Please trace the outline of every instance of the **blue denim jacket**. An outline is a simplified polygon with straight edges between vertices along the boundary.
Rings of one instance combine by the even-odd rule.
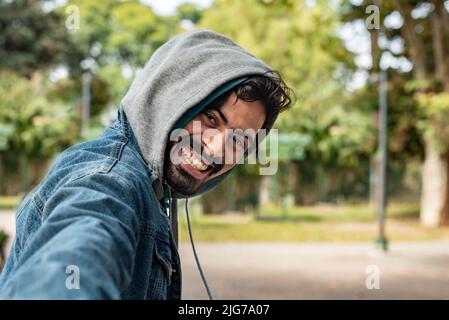
[[[16,234],[10,254],[0,277],[0,298],[8,299],[181,299],[181,269],[179,257],[163,202],[158,201],[152,184],[158,178],[155,171],[148,167],[142,157],[138,145],[123,111],[119,110],[118,120],[97,139],[73,146],[58,156],[45,179],[23,200],[16,213]]]

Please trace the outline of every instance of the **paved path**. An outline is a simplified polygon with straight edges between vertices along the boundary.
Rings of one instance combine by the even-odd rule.
[[[388,254],[377,253],[371,243],[352,244],[286,243],[207,243],[197,244],[197,249],[203,269],[215,298],[228,299],[406,299],[449,299],[449,242],[431,242],[427,243],[393,243]],[[191,248],[187,242],[179,247],[183,263],[183,299],[203,299],[207,297],[197,270]],[[378,267],[380,290],[366,288],[367,272],[372,276]]]
[[[215,298],[228,299],[402,299],[406,298],[417,299],[449,299],[449,242],[415,242],[411,243],[393,243],[388,254],[383,254],[373,250],[372,243],[329,244],[325,243],[197,243],[197,250],[204,270]],[[183,299],[198,299],[207,298],[194,261],[190,243],[184,243],[179,247],[183,266]],[[14,234],[14,212],[0,211],[0,228],[5,229],[9,234]],[[378,267],[380,289],[366,289],[367,270],[372,276]]]

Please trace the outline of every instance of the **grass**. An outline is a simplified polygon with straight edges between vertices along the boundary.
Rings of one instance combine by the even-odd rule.
[[[375,209],[366,204],[356,204],[336,205],[320,204],[322,205],[294,207],[287,210],[273,205],[267,206],[262,209],[261,210],[260,218],[282,218],[284,217],[288,219],[309,222],[373,222],[377,220],[376,212]],[[419,205],[412,203],[391,203],[387,209],[388,217],[396,219],[417,219],[419,216]]]
[[[0,209],[15,209],[18,205],[20,202],[22,198],[21,196],[0,196]]]
[[[239,241],[270,241],[305,242],[337,242],[374,241],[377,236],[377,222],[374,210],[367,205],[340,205],[336,206],[324,205],[309,207],[296,207],[289,210],[288,215],[279,208],[273,206],[262,208],[260,216],[265,219],[257,219],[253,214],[203,215],[195,215],[191,218],[194,237],[195,241],[216,242]],[[386,228],[387,238],[392,241],[415,241],[438,240],[449,240],[449,228],[424,228],[418,223],[419,208],[417,204],[395,203],[388,206]],[[188,241],[188,233],[184,210],[180,208],[180,225],[179,229],[180,241]]]
[[[366,204],[323,205],[294,207],[286,210],[278,206],[272,205],[263,207],[257,215],[255,213],[218,215],[192,215],[193,238],[197,241],[225,242],[230,241],[276,241],[299,242],[332,242],[373,241],[377,236],[377,221],[375,210]],[[389,240],[398,241],[449,240],[449,228],[424,228],[419,223],[419,205],[415,203],[391,203],[387,209],[386,232]],[[21,196],[0,196],[0,209],[15,209],[21,200]],[[179,229],[180,241],[188,241],[187,223],[183,206],[179,208],[180,224]]]

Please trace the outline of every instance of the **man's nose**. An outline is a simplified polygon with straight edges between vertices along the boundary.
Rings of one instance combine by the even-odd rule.
[[[221,132],[212,132],[214,133],[206,132],[203,136],[203,142],[207,150],[207,154],[212,157],[215,158],[223,158],[226,140],[226,135],[224,131],[219,131]]]

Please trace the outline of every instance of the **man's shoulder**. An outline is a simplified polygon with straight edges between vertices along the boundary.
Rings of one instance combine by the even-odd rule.
[[[75,145],[67,149],[56,158],[47,175],[41,184],[41,193],[45,199],[56,189],[74,180],[83,179],[85,180],[100,174],[106,179],[114,180],[125,186],[140,189],[148,183],[150,173],[143,160],[140,158],[138,153],[125,136],[119,134],[115,135],[106,130],[104,134],[98,138]]]

